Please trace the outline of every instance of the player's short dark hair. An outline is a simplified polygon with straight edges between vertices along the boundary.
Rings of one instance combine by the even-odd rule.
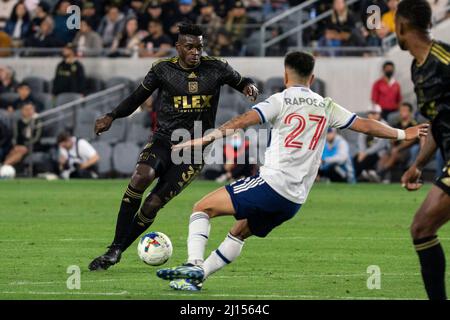
[[[411,103],[407,102],[403,102],[402,101],[401,106],[405,106],[409,108],[410,112],[413,112],[414,109]]]
[[[57,142],[58,144],[62,142],[66,141],[72,137],[72,135],[68,132],[64,131],[64,132],[59,133],[57,137]]]
[[[399,4],[396,12],[397,16],[401,17],[407,20],[410,26],[420,31],[427,31],[432,23],[432,10],[430,5],[427,0],[402,0]]]
[[[179,35],[186,35],[197,36],[201,36],[203,35],[203,31],[201,27],[198,25],[187,22],[183,22],[178,25],[179,29]]]
[[[390,66],[395,67],[394,63],[391,61],[387,61],[383,63],[383,68],[384,70],[386,66]]]
[[[284,61],[285,67],[288,67],[296,72],[300,77],[305,78],[310,76],[313,72],[315,64],[315,58],[311,54],[304,52],[298,51],[294,51],[296,52],[291,52],[286,55]]]

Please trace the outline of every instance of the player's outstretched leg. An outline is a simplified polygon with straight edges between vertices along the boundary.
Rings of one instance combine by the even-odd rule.
[[[112,243],[108,248],[106,253],[94,259],[89,265],[89,270],[93,271],[100,270],[106,270],[111,266],[119,262],[123,251],[125,250],[124,244],[131,230],[133,219],[141,204],[142,195],[155,178],[155,171],[150,166],[143,164],[138,164],[123,197],[117,219],[114,239]]]
[[[213,251],[203,264],[202,266],[182,266],[172,269],[177,275],[177,279],[170,282],[170,287],[176,290],[189,291],[196,291],[200,290],[204,281],[211,275],[237,259],[241,252],[244,244],[244,239],[248,238],[251,234],[248,226],[247,219],[237,221],[224,240],[217,249]]]
[[[194,205],[192,214],[189,223],[189,231],[187,243],[188,247],[188,256],[187,263],[179,267],[158,270],[157,274],[160,278],[168,280],[190,277],[191,279],[202,280],[203,275],[197,271],[204,272],[197,267],[204,265],[204,254],[210,231],[210,218],[223,215],[233,215],[235,212],[231,199],[225,188],[220,188],[206,196]]]
[[[422,277],[429,299],[434,300],[442,300],[447,299],[445,285],[445,264],[446,264],[444,252],[438,238],[437,233],[438,229],[450,219],[450,196],[437,186],[433,186],[427,197],[418,211],[415,216],[411,228],[411,232],[415,248],[420,259]]]

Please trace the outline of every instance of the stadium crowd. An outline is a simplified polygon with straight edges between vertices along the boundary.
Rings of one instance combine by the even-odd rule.
[[[15,115],[13,123],[7,126],[0,116],[0,164],[15,165],[23,173],[23,161],[31,150],[49,152],[55,148],[40,144],[42,132],[39,128],[38,114],[52,106],[56,97],[67,92],[85,95],[95,91],[85,74],[81,57],[104,55],[111,57],[161,57],[173,54],[173,48],[179,22],[187,20],[203,25],[207,41],[206,53],[221,56],[245,55],[246,42],[265,19],[302,2],[282,0],[274,1],[251,0],[197,1],[188,0],[170,1],[115,0],[111,1],[87,0],[57,1],[0,0],[0,47],[29,47],[48,48],[59,47],[63,60],[57,65],[53,82],[46,84],[46,94],[36,89],[32,82],[16,80],[14,69],[0,64],[0,115]],[[369,181],[391,181],[393,171],[401,171],[414,159],[420,144],[393,143],[361,136],[355,137],[331,130],[327,135],[327,142],[319,178],[342,182]],[[327,0],[309,9],[308,16],[312,18],[333,7],[333,14],[329,19],[313,26],[310,32],[304,33],[305,41],[316,46],[379,46],[383,38],[394,32],[393,19],[398,0],[363,0],[350,9],[343,0]],[[397,128],[405,128],[422,120],[408,101],[403,101],[400,84],[395,80],[395,65],[388,61],[382,66],[382,76],[373,84],[371,98],[373,102],[367,112],[367,117],[388,122]],[[243,137],[236,136],[232,142],[224,147],[225,165],[218,170],[206,173],[206,177],[220,181],[233,180],[243,175],[250,175],[258,169],[254,166],[244,166],[234,163],[238,155],[249,151],[249,142]],[[365,13],[368,7],[375,4],[382,9],[381,27],[372,33],[362,22],[370,18]],[[64,27],[68,18],[67,9],[72,4],[80,6],[82,18],[79,30],[70,30]],[[435,8],[435,20],[441,19],[446,13],[441,10],[447,4],[448,0],[430,0]],[[54,163],[40,170],[61,173],[61,165],[56,156]],[[289,43],[285,43],[268,53],[276,55],[286,53]],[[148,127],[154,128],[156,112],[150,111]],[[325,96],[324,84],[312,89]],[[270,94],[283,88],[279,85],[270,88],[265,94]],[[48,52],[33,52],[32,55],[48,55]],[[278,34],[282,29],[272,31],[271,36]],[[3,56],[11,54],[7,51],[0,51]],[[440,159],[437,155],[438,167]]]
[[[0,55],[5,56],[12,55],[11,48],[36,48],[45,49],[62,47],[72,42],[76,45],[76,56],[89,56],[130,57],[134,56],[147,57],[161,57],[171,54],[176,39],[178,23],[187,20],[205,27],[207,40],[206,51],[209,55],[225,56],[257,55],[259,51],[254,49],[254,44],[260,36],[260,27],[263,22],[291,7],[301,4],[304,0],[111,0],[45,0],[41,1],[23,0],[0,0]],[[266,34],[268,39],[278,35],[296,25],[298,19],[305,22],[332,8],[332,15],[307,29],[303,34],[304,45],[320,48],[339,47],[379,47],[383,39],[394,32],[394,16],[399,0],[368,0],[358,1],[349,8],[344,0],[323,0],[306,7],[303,17],[295,16],[294,24],[288,19],[272,26]],[[282,56],[290,46],[297,45],[290,37],[270,47],[266,54]],[[67,9],[72,5],[77,5],[81,10],[81,22],[79,28],[71,29],[65,27],[73,12]],[[436,20],[442,19],[446,14],[447,0],[430,0],[434,8]],[[372,5],[378,5],[381,11],[381,23],[373,29],[367,26],[373,25],[374,17],[367,14],[367,8]],[[55,55],[55,50],[21,51],[21,55],[34,56]]]

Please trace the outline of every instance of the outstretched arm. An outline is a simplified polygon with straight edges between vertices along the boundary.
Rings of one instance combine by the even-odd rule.
[[[115,119],[120,118],[126,117],[130,115],[141,105],[145,102],[152,92],[148,90],[141,84],[134,92],[125,99],[112,111],[103,116],[96,120],[95,125],[95,132],[98,136],[103,132],[108,130]]]
[[[421,137],[427,135],[429,124],[422,124],[402,130],[393,128],[388,125],[376,120],[360,118],[358,117],[349,128],[355,131],[377,137],[381,138],[403,140],[414,140]]]
[[[175,145],[171,148],[175,150],[190,147],[195,147],[206,146],[214,141],[233,134],[237,130],[241,129],[246,128],[252,125],[259,124],[261,120],[260,116],[256,110],[251,110],[234,118],[230,120],[218,128],[214,129],[211,133],[208,134],[203,137],[199,138]]]
[[[437,149],[436,143],[432,134],[431,134],[426,137],[426,140],[424,144],[421,148],[419,154],[416,159],[414,163],[404,174],[401,179],[402,184],[407,190],[412,191],[418,190],[422,185],[420,179],[422,172],[424,166],[428,163],[431,158],[435,153]]]

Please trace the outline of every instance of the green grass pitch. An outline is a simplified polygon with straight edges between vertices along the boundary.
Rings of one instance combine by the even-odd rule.
[[[120,199],[127,184],[126,180],[102,181],[66,181],[17,180],[0,182],[0,299],[396,299],[426,299],[419,272],[418,260],[411,244],[409,226],[414,213],[430,188],[429,184],[417,193],[408,193],[396,185],[354,185],[318,184],[314,186],[307,202],[293,219],[275,230],[266,239],[252,238],[248,239],[238,260],[213,276],[206,282],[202,293],[179,293],[171,290],[166,282],[155,277],[156,267],[148,267],[137,258],[135,243],[123,256],[121,263],[104,272],[88,272],[87,266],[91,259],[103,252],[112,239]],[[216,183],[196,181],[162,210],[151,229],[169,234],[174,246],[174,255],[165,266],[173,266],[185,262],[187,227],[192,205],[204,195],[218,187]],[[207,253],[216,248],[235,219],[224,217],[214,219]],[[81,267],[81,290],[68,290],[66,283],[68,277],[67,268],[72,265]],[[380,266],[381,274],[381,289],[368,290],[367,285],[367,268],[372,265]],[[447,225],[439,233],[448,258],[450,255],[450,229]]]

